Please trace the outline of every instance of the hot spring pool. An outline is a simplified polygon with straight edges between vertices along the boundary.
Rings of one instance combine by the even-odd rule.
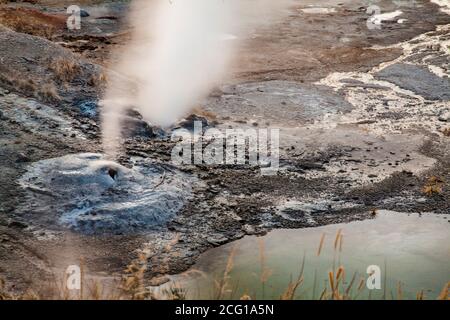
[[[345,274],[342,288],[349,287],[353,275],[355,279],[350,292],[351,298],[366,299],[398,298],[415,299],[418,292],[423,291],[424,299],[435,299],[450,278],[450,215],[418,214],[409,214],[385,211],[380,211],[374,219],[307,229],[291,230],[275,230],[263,237],[250,236],[226,245],[207,251],[193,268],[184,274],[172,277],[173,281],[164,286],[180,285],[187,290],[188,298],[198,299],[215,298],[228,262],[232,261],[232,266],[222,298],[237,299],[246,294],[253,298],[266,299],[279,297],[286,289],[290,280],[297,278],[304,258],[304,282],[299,286],[295,298],[300,299],[319,298],[325,287],[329,287],[328,272],[340,266],[344,266]],[[381,270],[381,289],[369,290],[366,286],[366,270],[369,265],[378,265]],[[335,243],[338,232],[342,235],[342,242]],[[318,252],[323,234],[324,238],[320,256]],[[365,284],[358,290],[363,279]]]

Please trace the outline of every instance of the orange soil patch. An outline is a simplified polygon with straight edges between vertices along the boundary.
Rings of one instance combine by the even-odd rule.
[[[61,31],[66,27],[66,16],[52,15],[41,12],[37,10],[25,8],[14,8],[4,7],[0,9],[0,24],[12,29],[17,32],[25,33],[38,36],[49,38],[56,32]]]

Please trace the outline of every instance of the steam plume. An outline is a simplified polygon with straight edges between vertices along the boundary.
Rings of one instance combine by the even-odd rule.
[[[143,115],[144,119],[153,125],[168,126],[186,114],[202,98],[207,95],[213,86],[219,83],[223,78],[238,41],[230,40],[243,34],[244,30],[266,21],[275,12],[274,8],[282,6],[288,1],[256,0],[138,0],[133,3],[130,19],[133,29],[132,39],[125,49],[119,53],[117,65],[113,66],[114,72],[109,76],[110,82],[102,104],[103,110],[102,114],[104,147],[107,153],[112,154],[116,152],[121,129],[121,118],[127,109],[135,108]]]

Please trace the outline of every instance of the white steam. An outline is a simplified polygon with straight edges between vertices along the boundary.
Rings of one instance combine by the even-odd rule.
[[[116,71],[109,75],[109,86],[103,101],[103,134],[105,151],[112,154],[116,151],[121,129],[121,118],[126,110],[136,108],[150,124],[164,127],[170,125],[187,114],[215,85],[219,84],[225,75],[228,64],[239,41],[233,40],[259,24],[266,23],[270,17],[280,12],[273,9],[282,7],[289,1],[256,0],[139,0],[133,3],[130,21],[133,27],[132,39],[123,51],[119,52],[117,65],[111,67]]]

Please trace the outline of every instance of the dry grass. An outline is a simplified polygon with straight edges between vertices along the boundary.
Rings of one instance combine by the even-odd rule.
[[[24,92],[36,92],[37,90],[37,85],[33,79],[27,79],[19,78],[15,78],[13,82],[14,85],[19,91]]]
[[[17,32],[24,33],[51,39],[54,34],[62,30],[66,27],[66,17],[46,14],[34,9],[22,8],[14,8],[4,7],[0,9],[0,24],[1,24]]]
[[[56,280],[50,286],[50,292],[45,295],[38,294],[31,289],[22,294],[13,294],[6,289],[5,281],[0,278],[0,300],[22,300],[45,299],[76,300],[182,300],[186,299],[187,290],[179,284],[173,284],[161,290],[156,291],[146,285],[145,276],[148,264],[148,253],[141,252],[138,257],[127,266],[122,277],[117,280],[112,289],[106,289],[98,280],[88,281],[85,275],[83,261],[80,261],[82,289],[74,293],[67,290],[65,285],[67,279],[65,276],[60,283]],[[365,289],[366,279],[361,277],[358,283],[356,271],[348,282],[345,267],[339,264],[339,267],[330,269],[327,275],[327,282],[318,296],[314,294],[316,290],[316,281],[314,281],[313,294],[312,298],[322,300],[358,300]],[[224,272],[214,284],[214,290],[211,297],[216,300],[237,298],[241,300],[252,300],[251,294],[245,293],[236,297],[237,288],[231,288],[231,274],[235,264],[236,246],[234,246],[229,254]],[[293,300],[298,298],[297,293],[304,283],[305,257],[303,257],[298,276],[289,282],[278,299],[285,300]],[[264,242],[260,240],[259,245],[260,265],[260,280],[263,291],[271,272],[267,273],[268,269],[265,264]],[[402,300],[404,296],[402,283],[398,282],[394,292],[391,291],[390,298],[394,300]],[[333,247],[336,254],[340,254],[342,250],[342,233],[340,229],[335,238]],[[450,300],[450,281],[444,285],[437,299],[442,300]],[[416,300],[422,300],[426,298],[423,289],[416,293]],[[174,244],[178,241],[176,236],[167,246],[167,250],[171,250]],[[323,235],[318,253],[323,249]],[[385,293],[382,299],[388,299]],[[368,298],[372,298],[370,292]]]
[[[102,89],[106,87],[108,80],[107,76],[103,73],[98,73],[100,74],[93,74],[88,80],[88,85],[93,87]]]
[[[122,279],[118,281],[115,287],[107,289],[99,281],[93,280],[89,281],[82,277],[82,289],[73,293],[64,287],[65,279],[59,284],[55,281],[50,287],[51,291],[44,294],[40,294],[31,289],[19,294],[13,293],[7,290],[4,280],[0,278],[0,300],[96,300],[185,300],[187,290],[178,284],[173,284],[157,293],[145,285],[144,275],[146,270],[145,260],[141,257],[128,266]],[[327,286],[323,288],[319,296],[314,298],[320,300],[358,300],[365,288],[365,279],[361,278],[356,288],[356,272],[346,286],[345,284],[345,269],[342,265],[334,271],[330,270],[328,274]],[[227,266],[222,281],[216,282],[216,292],[211,298],[216,300],[229,299],[233,292],[229,287],[230,273],[233,267]],[[303,269],[296,279],[289,282],[286,288],[279,298],[281,300],[297,300],[297,292],[304,282]],[[437,300],[450,300],[450,282],[445,284]],[[395,295],[391,293],[391,300],[400,300],[404,299],[402,284],[398,282]],[[416,293],[416,300],[425,300],[424,290]],[[238,298],[242,300],[253,300],[249,294],[245,293]]]
[[[55,78],[57,81],[64,82],[70,82],[74,80],[80,74],[82,70],[78,62],[73,59],[69,58],[65,58],[62,57],[55,60],[57,61],[49,61],[49,65],[50,69],[54,72]]]
[[[293,300],[298,289],[304,281],[304,277],[303,277],[305,262],[305,258],[303,258],[301,269],[297,278],[295,281],[290,281],[286,289],[282,295],[280,296],[280,300]]]
[[[144,284],[144,279],[145,273],[147,269],[147,257],[144,253],[140,253],[138,258],[129,265],[125,271],[125,275],[123,277],[121,287],[120,287],[122,291],[129,295],[131,300],[137,300],[152,299],[153,297],[151,291],[147,290]]]
[[[230,254],[228,258],[226,267],[222,276],[220,279],[215,281],[215,285],[216,293],[214,294],[214,298],[215,300],[219,300],[224,299],[224,298],[226,294],[227,293],[231,292],[231,288],[230,290],[229,285],[230,274],[234,266],[234,259],[236,251],[236,247],[233,247]]]
[[[450,300],[450,282],[448,282],[443,288],[438,298],[438,300]]]
[[[52,83],[47,83],[42,86],[38,92],[38,96],[45,101],[48,101],[53,102],[61,100],[61,98],[59,95],[55,85]]]
[[[445,135],[443,136],[450,137],[450,128],[446,128],[441,132]]]
[[[204,109],[200,107],[196,107],[190,112],[199,116],[205,117],[206,119],[214,121],[217,120],[217,115]]]
[[[422,190],[426,195],[431,196],[435,195],[436,194],[441,194],[443,190],[444,182],[441,178],[435,176],[431,176],[433,177],[430,177],[425,185]]]
[[[324,243],[325,238],[325,234],[322,234],[319,246],[317,253],[317,256],[320,256]]]
[[[57,102],[61,100],[56,87],[53,82],[49,82],[45,84],[40,85],[33,80],[34,79],[24,77],[17,74],[13,74],[4,72],[0,72],[0,83],[2,83],[29,97],[36,97],[48,102]]]

